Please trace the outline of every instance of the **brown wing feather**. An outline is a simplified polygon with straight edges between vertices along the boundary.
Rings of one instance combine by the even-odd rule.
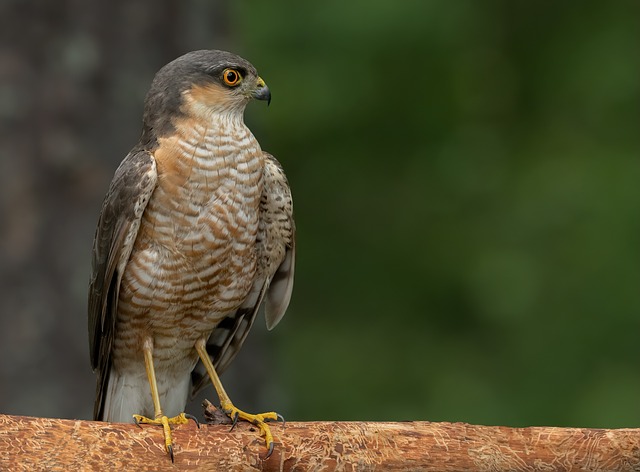
[[[262,263],[251,291],[240,308],[232,315],[222,320],[213,331],[207,344],[207,350],[218,373],[222,373],[236,356],[247,336],[263,301],[266,299],[265,315],[268,329],[272,329],[284,315],[290,300],[293,284],[295,253],[295,230],[291,192],[284,172],[278,161],[271,154],[265,153],[264,185],[260,211],[261,224],[264,228],[261,238],[263,246],[258,249]],[[200,361],[192,372],[192,396],[196,395],[210,381]],[[272,255],[266,246],[273,245],[280,247],[280,251],[274,251]]]
[[[287,247],[284,259],[271,279],[266,295],[265,306],[265,317],[268,330],[273,329],[283,317],[290,302],[293,288],[295,265],[295,246],[294,241],[295,231],[294,229],[291,246]]]
[[[273,219],[278,231],[285,236],[285,253],[276,270],[269,275],[269,282],[265,297],[265,316],[267,327],[270,331],[279,323],[288,307],[292,295],[295,266],[295,223],[293,217],[293,203],[290,188],[281,164],[271,154],[267,154],[267,168],[272,176],[272,204],[281,210],[275,213]]]
[[[92,254],[92,272],[89,286],[88,319],[90,355],[92,367],[98,374],[94,419],[101,420],[104,403],[104,393],[108,384],[111,356],[117,313],[117,303],[121,279],[138,231],[141,217],[154,190],[157,180],[155,161],[151,153],[136,147],[122,162],[116,171],[108,192],[104,200],[94,239]]]

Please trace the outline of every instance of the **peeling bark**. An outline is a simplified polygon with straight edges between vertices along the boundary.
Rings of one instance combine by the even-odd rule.
[[[249,423],[241,423],[230,433],[228,425],[203,425],[199,431],[193,423],[174,428],[175,464],[171,463],[163,448],[162,430],[156,427],[109,423],[0,415],[0,470],[215,470],[236,471],[271,470],[298,471],[405,471],[412,470],[445,472],[477,470],[490,471],[615,471],[640,470],[640,429],[595,429],[544,427],[514,428],[470,425],[463,423],[401,422],[295,422],[271,427],[277,443],[273,454],[266,462],[261,459],[265,453],[263,440]]]

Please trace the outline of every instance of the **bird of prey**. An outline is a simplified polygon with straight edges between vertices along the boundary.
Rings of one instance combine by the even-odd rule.
[[[188,398],[211,381],[219,397],[221,409],[235,421],[246,420],[257,426],[265,440],[269,455],[273,449],[273,436],[266,421],[281,419],[276,413],[250,414],[240,410],[231,402],[218,377],[234,358],[244,342],[262,304],[268,329],[277,326],[289,304],[293,283],[295,254],[291,191],[280,163],[263,149],[242,119],[246,105],[253,99],[270,101],[270,90],[251,63],[229,52],[212,50],[191,51],[166,65],[156,74],[145,100],[141,140],[118,166],[103,203],[93,243],[92,266],[88,299],[88,320],[91,364],[98,377],[94,416],[96,420],[163,425],[166,450],[174,460],[170,425],[188,422],[184,410]]]

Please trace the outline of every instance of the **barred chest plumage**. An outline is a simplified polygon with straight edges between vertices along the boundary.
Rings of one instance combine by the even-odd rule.
[[[123,278],[119,300],[116,343],[134,345],[140,342],[129,333],[147,333],[153,336],[158,363],[163,361],[163,348],[170,348],[173,353],[171,363],[181,363],[175,352],[183,351],[186,362],[195,362],[196,358],[193,348],[196,339],[209,333],[221,319],[237,309],[250,291],[257,268],[256,240],[259,226],[259,208],[263,182],[264,157],[259,145],[242,120],[222,120],[218,123],[205,125],[189,120],[178,123],[176,134],[162,142],[155,156],[158,174],[158,183],[142,218],[139,231]],[[134,352],[138,350],[116,349],[114,352]]]

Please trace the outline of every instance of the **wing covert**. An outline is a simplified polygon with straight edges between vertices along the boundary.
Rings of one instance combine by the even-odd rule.
[[[270,331],[277,325],[284,315],[289,304],[292,295],[295,266],[295,223],[293,217],[293,204],[291,192],[285,173],[281,165],[274,156],[265,153],[267,158],[266,173],[270,196],[265,205],[265,219],[270,222],[273,227],[272,232],[280,236],[281,240],[284,244],[284,255],[280,257],[276,264],[269,264],[273,267],[269,271],[267,281],[267,288],[265,296],[265,318],[267,327]]]

